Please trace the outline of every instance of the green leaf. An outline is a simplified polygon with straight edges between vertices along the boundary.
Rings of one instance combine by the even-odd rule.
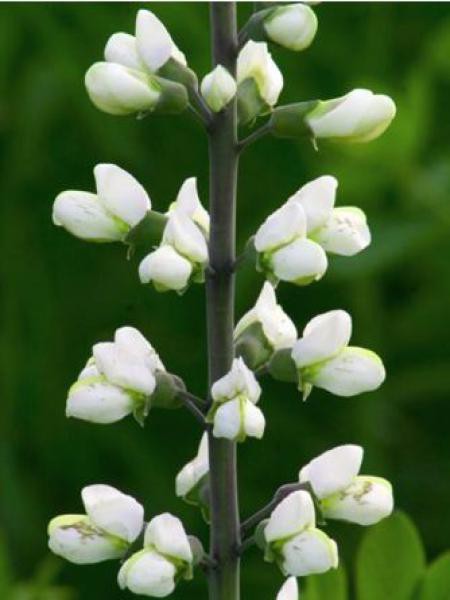
[[[447,551],[433,562],[426,571],[419,597],[419,600],[450,600],[450,551]]]
[[[348,586],[346,570],[344,566],[340,565],[338,569],[329,571],[325,574],[310,576],[307,579],[305,593],[301,596],[303,600],[347,600],[348,596]]]
[[[418,533],[413,523],[405,514],[397,512],[393,516],[374,527],[365,534],[357,556],[356,567],[356,584],[358,600],[379,600],[383,598],[391,600],[411,600],[425,569],[425,560],[423,547]]]

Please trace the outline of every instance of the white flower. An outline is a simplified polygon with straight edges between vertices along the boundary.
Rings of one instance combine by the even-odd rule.
[[[232,368],[226,375],[213,384],[211,394],[214,402],[207,419],[214,423],[213,436],[238,441],[242,441],[248,436],[260,439],[263,435],[265,426],[265,419],[259,408],[255,406],[259,399],[261,393],[261,389],[253,373],[245,364],[241,357],[233,360]]]
[[[297,331],[295,325],[277,302],[275,291],[273,287],[269,282],[265,282],[259,296],[255,306],[240,319],[235,328],[234,335],[235,341],[244,333],[246,329],[255,323],[260,323],[267,343],[275,351],[284,348],[292,347],[297,338]]]
[[[119,241],[124,239],[132,227],[138,224],[151,208],[151,201],[144,189],[132,175],[114,164],[98,164],[94,170],[97,194],[79,191],[64,191],[57,196],[53,206],[53,221],[55,225],[62,226],[74,235],[82,239],[99,242]]]
[[[315,527],[315,513],[313,501],[309,493],[302,490],[290,494],[278,504],[272,513],[263,533],[267,542],[266,559],[277,561],[284,573],[296,577],[325,572],[331,568],[337,568],[338,562],[337,547],[335,542],[324,533]]]
[[[262,100],[269,106],[274,106],[277,101],[283,87],[283,76],[273,60],[265,42],[256,42],[249,40],[239,53],[237,64],[237,80],[239,85],[248,79],[252,79],[255,83]]]
[[[316,15],[308,6],[300,3],[280,7],[275,9],[264,21],[264,28],[269,39],[277,43],[282,46],[295,51],[303,50],[311,44],[317,31],[318,24]]]
[[[307,115],[306,121],[313,134],[317,138],[330,138],[343,141],[356,142],[368,142],[380,136],[387,128],[395,116],[396,112],[396,106],[392,99],[385,95],[377,95],[367,89],[355,89],[341,98],[320,102],[317,107]]]
[[[358,475],[361,467],[363,456],[363,448],[353,445],[342,445],[334,448],[313,459],[310,463],[301,469],[299,476],[300,482],[309,482],[315,494],[319,500],[322,512],[325,518],[344,520],[362,525],[370,525],[376,523],[391,514],[394,504],[391,484],[387,480],[377,477]]]
[[[197,186],[197,179],[194,177],[190,177],[184,181],[179,191],[176,199],[169,208],[168,216],[175,211],[185,214],[188,217],[200,228],[207,238],[209,234],[210,224],[210,218],[208,213],[202,205],[198,195]]]
[[[185,498],[193,492],[193,491],[209,472],[208,436],[205,432],[201,439],[197,455],[181,469],[176,478],[176,496]]]
[[[142,283],[146,284],[152,281],[155,287],[158,291],[174,290],[179,291],[184,290],[187,286],[192,273],[192,266],[190,262],[179,254],[176,251],[172,246],[164,245],[148,255],[142,260],[139,266],[139,276]]]
[[[383,382],[385,378],[385,370],[381,359],[373,352],[362,348],[348,346],[351,335],[352,324],[350,315],[342,310],[334,310],[314,317],[306,326],[301,337],[293,347],[292,357],[299,371],[300,389],[302,389],[306,399],[313,385],[340,396],[351,396],[377,389]]]
[[[116,330],[114,342],[105,342],[97,344],[93,347],[93,356],[79,375],[78,381],[70,388],[66,408],[66,415],[101,424],[116,422],[131,413],[142,411],[145,416],[149,399],[153,393],[156,385],[155,374],[156,370],[165,371],[164,366],[152,346],[139,331],[131,327],[123,327]]]
[[[342,207],[334,208],[335,199],[338,182],[333,176],[322,176],[308,183],[301,188],[288,200],[288,204],[299,204],[303,209],[306,216],[308,237],[321,245],[326,252],[347,256],[353,256],[370,245],[371,237],[365,214],[357,207]]]
[[[297,580],[295,577],[289,577],[285,582],[277,595],[276,600],[299,600],[299,592]]]
[[[95,106],[104,112],[114,115],[121,116],[139,112],[150,111],[154,109],[160,100],[161,90],[157,83],[145,73],[117,64],[105,62],[96,62],[86,71],[85,84],[89,97]]]
[[[208,250],[206,240],[200,229],[184,211],[175,209],[171,211],[165,227],[161,244],[159,248],[148,255],[141,261],[139,268],[139,275],[142,283],[149,283],[151,280],[158,291],[174,290],[180,292],[184,290],[192,279],[200,277],[199,282],[208,258]]]
[[[48,527],[49,547],[54,553],[76,564],[89,564],[120,557],[124,555],[128,547],[140,534],[144,523],[144,512],[142,506],[130,496],[126,495],[110,486],[99,484],[86,487],[82,490],[82,499],[87,515],[62,515],[51,520]]]
[[[176,579],[181,576],[187,579],[191,578],[193,557],[188,538],[180,520],[169,513],[165,513],[153,518],[147,526],[144,537],[144,549],[131,556],[123,565],[118,575],[118,582],[121,589],[128,589],[134,593],[154,597],[165,597],[174,591]]]
[[[237,86],[236,82],[230,73],[221,65],[217,65],[214,69],[204,77],[201,83],[201,92],[209,107],[215,112],[219,112],[228,105],[235,95],[237,90]]]
[[[268,217],[258,230],[255,236],[255,247],[259,255],[260,267],[273,279],[291,282],[297,285],[305,285],[320,279],[326,271],[328,264],[326,254],[320,245],[313,241],[306,238],[307,228],[307,221],[305,212],[299,202],[288,202]]]
[[[186,65],[185,57],[178,49],[164,26],[154,14],[146,10],[138,10],[136,22],[136,37],[122,32],[113,34],[107,42],[104,53],[106,62],[98,62],[91,66],[86,74],[85,83],[89,96],[96,107],[105,112],[115,115],[126,115],[137,112],[151,111],[156,108],[164,92],[160,81],[153,76],[172,58],[182,65]]]

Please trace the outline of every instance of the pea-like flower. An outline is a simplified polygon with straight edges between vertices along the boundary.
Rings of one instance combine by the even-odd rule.
[[[218,438],[224,438],[236,441],[244,441],[247,436],[259,438],[263,437],[265,426],[265,421],[263,413],[256,405],[261,394],[261,389],[253,373],[241,358],[233,360],[232,368],[226,375],[214,383],[211,390],[213,404],[206,419],[214,424],[213,435]]]
[[[388,128],[396,113],[396,105],[389,96],[376,94],[366,89],[356,89],[339,98],[321,102],[306,116],[306,122],[313,134],[317,138],[326,138],[350,142],[368,142],[378,137]]]
[[[257,368],[268,361],[275,351],[285,348],[291,348],[297,339],[297,331],[295,325],[277,302],[275,291],[271,283],[265,281],[255,306],[240,319],[235,328],[234,337],[236,347],[245,358],[252,359],[245,361],[253,368]]]
[[[101,242],[123,241],[131,229],[139,223],[151,208],[151,202],[149,196],[139,182],[130,174],[116,165],[112,164],[99,164],[94,169],[94,174],[96,185],[96,193],[72,190],[65,191],[59,194],[55,200],[53,207],[53,221],[55,225],[61,226],[77,237],[88,241]]]
[[[164,513],[153,518],[149,523],[145,531],[144,540],[144,548],[130,557],[122,566],[118,575],[118,584],[121,589],[129,589],[132,593],[153,597],[166,597],[174,591],[177,580],[181,577],[189,580],[192,576],[193,556],[188,537],[180,520],[169,513]]]
[[[217,65],[214,69],[204,77],[201,83],[201,93],[211,110],[215,112],[219,112],[225,108],[234,97],[236,95],[237,87],[236,81],[226,68],[221,65]]]
[[[80,564],[92,564],[111,559],[121,558],[126,552],[130,544],[134,542],[141,533],[144,523],[144,511],[142,506],[133,498],[108,485],[97,484],[85,487],[81,494],[86,514],[79,514],[61,515],[51,520],[48,527],[49,547],[52,552],[73,563]]]
[[[208,249],[204,235],[190,217],[180,210],[174,210],[170,214],[164,230],[161,246],[143,259],[139,266],[139,276],[142,283],[152,282],[156,290],[161,292],[172,290],[182,293],[188,286],[190,282],[204,282],[204,269],[208,261]]]
[[[180,112],[186,108],[188,101],[187,92],[183,85],[159,76],[160,70],[171,60],[180,65],[186,66],[186,59],[176,46],[166,28],[154,14],[146,10],[140,10],[137,15],[136,24],[136,37],[123,32],[112,34],[105,47],[105,62],[98,62],[91,66],[86,74],[85,83],[88,94],[96,107],[105,112],[115,115],[127,115],[132,113],[159,110],[166,112]]]
[[[318,26],[317,17],[310,7],[302,3],[298,3],[279,7],[270,12],[264,20],[263,27],[268,38],[272,41],[291,50],[298,51],[306,49],[312,42],[316,34]]]
[[[394,503],[391,484],[385,479],[378,477],[359,475],[363,457],[363,447],[349,444],[336,447],[322,454],[314,459],[307,465],[301,469],[299,476],[300,482],[309,482],[318,500],[322,513],[325,518],[342,520],[366,526],[374,524],[387,517],[392,513]]]
[[[348,346],[352,330],[352,323],[351,316],[344,310],[333,310],[314,317],[306,326],[303,332],[303,336],[297,341],[292,350],[292,357],[298,369],[299,381],[299,387],[303,392],[305,400],[314,386],[324,389],[336,395],[347,397],[377,389],[383,382],[385,378],[385,370],[382,362],[378,355],[371,351],[360,347]]]
[[[181,186],[175,201],[170,205],[168,213],[169,216],[175,211],[181,212],[191,219],[202,231],[207,239],[209,235],[210,223],[210,218],[208,213],[203,206],[198,195],[197,184],[197,177],[190,177],[185,180]]]
[[[307,238],[307,219],[303,207],[297,202],[287,202],[266,219],[255,235],[254,244],[258,253],[259,267],[269,279],[276,283],[281,280],[293,283],[297,285],[306,285],[321,278],[327,270],[328,263],[325,251],[318,243]]]
[[[200,489],[207,478],[209,473],[209,458],[208,437],[205,432],[201,439],[197,454],[194,458],[182,468],[176,477],[176,495],[183,498],[187,502],[193,504],[201,504],[201,500],[199,494]]]
[[[299,600],[299,590],[297,580],[296,578],[292,576],[287,579],[281,588],[277,595],[276,600]]]
[[[151,397],[156,387],[155,373],[166,370],[152,346],[136,328],[125,326],[115,331],[114,342],[102,342],[93,346],[93,355],[79,376],[78,380],[69,390],[66,409],[66,416],[102,424],[113,423],[132,413],[140,423],[147,414],[151,405]]]
[[[283,77],[272,57],[265,42],[256,42],[249,40],[239,53],[237,64],[238,102],[239,117],[242,124],[250,123],[259,115],[268,113],[277,102],[283,87]]]
[[[264,531],[264,536],[267,544],[266,551],[266,560],[277,562],[284,574],[297,577],[313,574],[323,573],[338,566],[338,553],[336,543],[322,531],[315,527],[315,513],[313,501],[309,493],[302,490],[290,494],[278,504],[272,513]]]
[[[353,256],[367,247],[371,241],[371,236],[366,217],[363,211],[356,207],[334,207],[336,192],[338,181],[334,177],[326,175],[315,179],[302,187],[288,200],[288,204],[295,203],[301,206],[305,212],[307,224],[307,234],[308,238],[320,244],[325,251],[329,253],[346,256]]]

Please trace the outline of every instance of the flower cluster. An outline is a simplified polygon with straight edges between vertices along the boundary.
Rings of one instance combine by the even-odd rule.
[[[91,564],[113,559],[122,559],[128,555],[143,532],[143,549],[132,554],[123,564],[118,574],[118,584],[123,589],[128,588],[134,593],[155,597],[166,597],[174,591],[176,582],[179,578],[191,579],[194,559],[189,540],[179,519],[168,513],[155,516],[145,528],[143,507],[133,498],[108,485],[98,484],[85,487],[82,491],[82,500],[87,514],[75,515],[61,515],[51,520],[48,527],[49,547],[56,554],[75,564]]]

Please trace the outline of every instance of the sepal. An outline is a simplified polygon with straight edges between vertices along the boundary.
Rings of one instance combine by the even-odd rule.
[[[292,348],[284,348],[274,353],[268,364],[268,370],[271,376],[276,380],[288,383],[299,383],[299,372],[292,358]]]
[[[313,138],[314,135],[305,118],[320,104],[319,100],[308,101],[278,107],[273,110],[269,124],[270,130],[275,137],[286,138]]]

